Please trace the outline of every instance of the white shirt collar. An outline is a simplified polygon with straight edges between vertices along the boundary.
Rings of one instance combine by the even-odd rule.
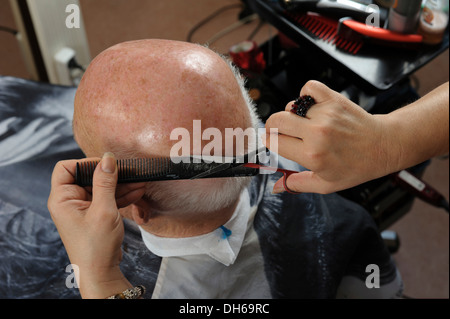
[[[251,210],[249,194],[246,188],[241,194],[238,204],[230,220],[222,226],[209,233],[198,236],[183,238],[169,238],[159,237],[152,234],[139,227],[142,235],[143,241],[147,248],[156,255],[162,257],[169,257],[195,255],[200,255],[205,254],[226,266],[228,266],[234,263],[242,245],[247,228]]]

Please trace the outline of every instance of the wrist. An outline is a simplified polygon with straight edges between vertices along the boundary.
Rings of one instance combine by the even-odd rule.
[[[430,133],[435,131],[429,128],[435,124],[430,124],[423,118],[422,114],[417,114],[416,109],[420,109],[416,105],[412,104],[385,115],[388,131],[391,138],[392,151],[390,151],[392,158],[392,163],[396,163],[392,171],[395,172],[409,168],[433,157],[437,155],[433,149],[435,140],[440,138]]]
[[[98,269],[84,268],[80,267],[79,276],[79,287],[80,293],[83,299],[104,299],[121,292],[129,288],[132,288],[132,286],[122,273],[119,267],[103,269]]]
[[[379,133],[375,142],[376,148],[376,152],[374,155],[378,164],[377,167],[379,177],[401,170],[404,155],[403,152],[403,147],[400,136],[402,133],[400,132],[401,128],[401,122],[399,123],[393,113],[387,114],[373,115],[376,122],[378,122]]]

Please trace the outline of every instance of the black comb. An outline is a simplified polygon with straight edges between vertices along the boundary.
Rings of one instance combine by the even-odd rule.
[[[209,171],[224,163],[208,163],[204,162],[196,163],[199,159],[189,158],[186,162],[175,163],[169,158],[138,158],[136,159],[125,159],[117,160],[118,172],[118,183],[123,183],[144,182],[169,180],[190,179],[195,177],[204,172]],[[76,183],[80,186],[91,186],[92,184],[94,171],[100,160],[94,161],[86,161],[78,162],[76,166]],[[208,175],[206,178],[255,176],[259,170],[256,168],[251,168],[245,167],[238,163],[231,163],[229,169],[220,171],[216,173]]]

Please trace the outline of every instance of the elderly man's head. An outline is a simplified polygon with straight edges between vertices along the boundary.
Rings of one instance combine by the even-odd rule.
[[[172,146],[178,141],[170,140],[171,131],[180,127],[188,130],[193,137],[193,120],[201,120],[202,128],[214,127],[224,133],[226,128],[243,128],[254,127],[255,121],[248,98],[229,64],[221,57],[205,47],[188,43],[164,40],[143,40],[123,43],[112,47],[103,52],[92,61],[79,86],[75,99],[75,108],[73,126],[76,140],[87,157],[100,157],[106,151],[113,151],[117,158],[169,156]],[[145,197],[146,203],[145,209],[153,214],[184,211],[203,213],[216,210],[233,203],[247,181],[239,178],[186,181],[177,181],[148,183],[148,190]],[[210,141],[202,141],[204,145]]]

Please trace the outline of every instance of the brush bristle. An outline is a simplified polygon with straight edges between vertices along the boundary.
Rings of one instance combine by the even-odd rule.
[[[294,21],[297,24],[301,26],[314,36],[337,47],[338,48],[353,54],[357,54],[360,50],[364,42],[358,39],[354,39],[349,37],[344,37],[338,34],[338,27],[339,23],[336,21],[326,17],[314,14],[298,14],[287,12],[288,17]]]

